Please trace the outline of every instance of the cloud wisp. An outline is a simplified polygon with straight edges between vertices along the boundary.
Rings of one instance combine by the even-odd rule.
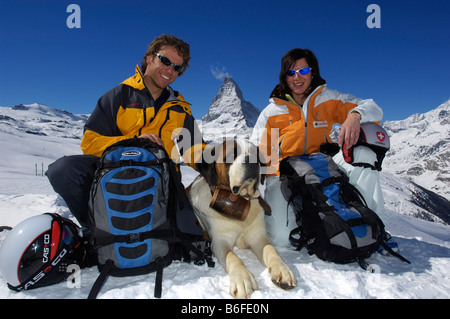
[[[231,75],[226,71],[226,67],[222,66],[224,67],[220,68],[216,66],[211,66],[210,69],[212,75],[218,80],[223,80],[227,77],[231,77]]]

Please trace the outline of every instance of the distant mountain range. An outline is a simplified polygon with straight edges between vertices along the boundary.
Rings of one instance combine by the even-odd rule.
[[[68,138],[81,139],[83,132],[83,126],[89,115],[76,115],[64,110],[60,110],[41,104],[35,103],[30,105],[17,105],[11,108],[5,107],[0,107],[0,132],[15,133],[19,132],[28,134],[46,136],[54,136],[64,138]]]
[[[450,99],[435,109],[423,114],[415,114],[404,120],[398,121],[388,121],[383,124],[391,139],[391,148],[387,155],[383,166],[385,170],[395,175],[408,178],[416,183],[445,197],[450,199]]]

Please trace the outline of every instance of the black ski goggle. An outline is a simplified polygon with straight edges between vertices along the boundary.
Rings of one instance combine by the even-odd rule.
[[[158,53],[154,54],[157,56],[163,65],[168,66],[172,66],[174,71],[178,73],[180,73],[183,71],[184,67],[183,65],[175,64],[168,58]]]

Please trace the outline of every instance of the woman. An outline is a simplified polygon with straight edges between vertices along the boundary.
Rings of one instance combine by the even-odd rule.
[[[340,147],[344,141],[348,148],[358,141],[361,122],[375,122],[380,123],[382,118],[382,109],[371,99],[363,100],[350,94],[346,94],[327,88],[325,80],[321,78],[317,58],[310,50],[297,48],[290,51],[282,57],[279,83],[272,92],[270,96],[270,103],[261,113],[254,128],[251,139],[253,143],[260,146],[260,151],[269,159],[266,182],[265,199],[272,209],[272,215],[266,218],[267,230],[275,245],[282,246],[289,246],[289,233],[293,228],[297,227],[294,214],[281,193],[278,167],[281,160],[287,156],[311,154],[319,151],[322,143],[326,142],[334,124],[342,124],[338,140]]]

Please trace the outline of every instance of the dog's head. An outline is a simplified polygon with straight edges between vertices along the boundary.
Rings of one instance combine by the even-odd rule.
[[[259,150],[254,144],[246,140],[227,140],[210,148],[205,150],[202,157],[202,162],[196,164],[197,169],[201,175],[205,178],[209,185],[216,186],[224,186],[229,187],[234,194],[243,196],[248,195],[252,197],[257,197],[260,195],[259,190],[259,183],[264,183],[264,176],[262,176],[260,168],[261,164]]]

